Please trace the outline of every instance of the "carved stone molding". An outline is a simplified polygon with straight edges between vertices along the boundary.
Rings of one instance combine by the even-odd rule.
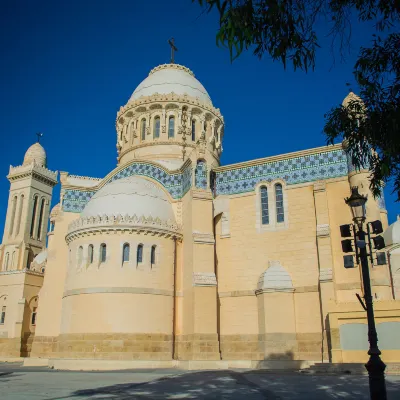
[[[217,282],[215,273],[210,273],[202,272],[204,273],[198,272],[193,272],[193,286],[217,286]]]
[[[203,233],[196,231],[193,232],[193,237],[194,243],[207,244],[214,244],[215,242],[214,235],[211,233]]]
[[[326,191],[326,183],[323,181],[318,181],[314,183],[314,189],[313,187],[314,192],[321,192]]]
[[[330,228],[329,224],[319,224],[321,225],[317,225],[317,237],[329,237],[330,235]]]
[[[113,233],[134,231],[140,233],[149,234],[156,234],[169,237],[175,237],[181,240],[180,226],[169,221],[164,221],[158,218],[141,216],[139,217],[135,215],[131,216],[127,215],[100,215],[102,216],[80,218],[72,222],[68,227],[68,233],[66,237],[67,244],[75,239],[84,236],[115,232]]]
[[[333,278],[333,272],[332,268],[325,268],[320,270],[319,281],[322,282],[331,282]]]

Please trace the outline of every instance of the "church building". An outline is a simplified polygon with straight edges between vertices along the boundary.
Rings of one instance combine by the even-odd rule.
[[[366,315],[355,294],[363,295],[360,268],[344,268],[339,226],[352,222],[351,211],[344,201],[355,185],[367,196],[367,221],[382,221],[388,246],[384,265],[371,265],[370,270],[379,342],[383,360],[388,363],[400,360],[400,220],[389,227],[383,197],[375,200],[369,189],[368,170],[356,170],[342,143],[228,165],[219,165],[225,137],[224,117],[192,70],[171,62],[152,69],[117,114],[115,123],[118,166],[101,179],[48,170],[46,152],[39,142],[28,148],[21,166],[9,166],[10,191],[3,239],[0,249],[0,360],[24,358],[25,365],[48,365],[64,369],[89,369],[167,367],[192,368],[261,368],[272,364],[305,366],[323,362],[363,362],[367,360],[368,343]],[[52,191],[59,179],[61,186],[60,201],[51,209]],[[356,96],[350,92],[343,104]]]

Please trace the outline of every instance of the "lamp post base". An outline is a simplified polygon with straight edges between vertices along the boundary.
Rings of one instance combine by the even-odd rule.
[[[380,358],[379,354],[371,354],[369,361],[365,365],[369,375],[370,396],[371,400],[386,400],[387,398],[384,372],[386,367],[385,363]]]

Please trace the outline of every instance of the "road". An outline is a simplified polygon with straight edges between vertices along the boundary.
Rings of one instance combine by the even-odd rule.
[[[0,363],[0,395],[2,400],[40,400],[120,399],[133,399],[204,399],[261,400],[294,399],[298,400],[329,399],[368,399],[368,380],[367,376],[341,375],[314,375],[291,372],[276,372],[240,370],[206,371],[154,370],[141,370],[98,372],[58,371],[40,367],[23,367],[18,364]],[[387,376],[388,400],[400,400],[400,376]]]

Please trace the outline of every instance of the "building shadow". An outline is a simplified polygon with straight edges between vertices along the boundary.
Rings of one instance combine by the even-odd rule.
[[[161,399],[165,400],[180,399],[203,399],[207,400],[216,399],[276,400],[281,399],[312,400],[323,399],[364,399],[369,398],[368,377],[336,376],[327,376],[303,375],[298,373],[286,374],[269,374],[262,371],[241,371],[221,370],[219,371],[206,371],[188,372],[143,383],[129,383],[102,387],[96,386],[94,388],[74,391],[69,396],[61,397],[55,397],[50,400],[73,399],[114,399],[118,400],[137,399]],[[400,387],[400,382],[387,382],[388,394],[388,400],[397,400]]]

